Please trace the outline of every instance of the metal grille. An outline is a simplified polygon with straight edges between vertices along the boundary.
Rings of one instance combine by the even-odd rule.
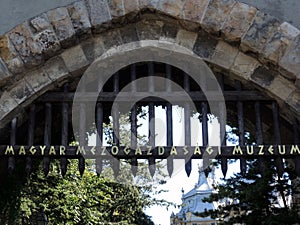
[[[291,158],[295,163],[295,172],[299,177],[300,173],[299,128],[297,118],[288,121],[281,117],[277,103],[253,88],[247,88],[239,81],[227,78],[223,75],[216,73],[219,83],[222,88],[226,104],[227,111],[220,105],[219,119],[220,123],[220,133],[226,133],[226,123],[237,128],[239,146],[226,146],[226,136],[220,140],[221,146],[209,146],[208,117],[210,110],[204,91],[184,72],[173,66],[154,62],[146,62],[131,65],[115,73],[97,93],[89,92],[89,85],[98,85],[97,82],[86,85],[86,89],[82,91],[82,101],[78,108],[80,125],[79,134],[73,133],[71,121],[72,111],[72,104],[78,79],[69,80],[62,87],[46,93],[28,107],[26,116],[22,115],[13,119],[8,127],[2,131],[0,151],[1,158],[7,160],[7,168],[10,173],[14,172],[16,160],[25,160],[25,171],[30,174],[33,160],[42,159],[44,174],[48,175],[51,158],[61,159],[61,174],[65,174],[67,170],[67,159],[78,159],[79,170],[82,175],[85,169],[85,158],[91,158],[96,159],[96,173],[101,174],[103,159],[113,160],[113,169],[116,176],[119,172],[119,159],[128,159],[132,166],[132,171],[135,176],[137,169],[137,159],[147,159],[149,164],[149,172],[153,176],[156,170],[155,165],[157,159],[167,159],[167,167],[169,175],[173,175],[173,159],[185,159],[185,169],[188,176],[192,171],[192,159],[200,159],[209,154],[216,153],[216,158],[221,160],[221,166],[224,176],[227,171],[228,159],[235,158],[240,159],[241,172],[245,175],[247,159],[259,158],[260,169],[263,173],[265,160],[275,159],[279,176],[282,176],[284,171],[283,158]],[[173,146],[173,117],[172,104],[166,100],[171,96],[176,96],[176,103],[184,108],[185,146]],[[131,142],[129,146],[121,146],[119,138],[119,111],[111,109],[117,96],[119,101],[113,106],[117,109],[120,105],[135,102],[129,113],[130,121]],[[137,123],[138,109],[143,106],[148,106],[149,130],[148,145],[152,147],[138,146],[137,139]],[[191,107],[186,101],[185,93],[189,95],[196,107],[202,127],[202,146],[191,146]],[[166,110],[166,146],[156,146],[155,139],[155,107],[163,105]],[[85,110],[89,103],[97,95],[97,100],[95,112],[96,127],[98,135],[95,146],[87,146],[87,132],[86,121],[92,119],[86,117]],[[103,125],[110,115],[113,119],[113,146],[103,147]],[[148,77],[147,87],[136,86],[132,81],[142,77]],[[167,81],[158,85],[154,83],[153,76],[163,77]],[[250,133],[253,139],[252,143],[246,143],[245,135],[246,131]],[[79,146],[69,146],[76,135],[78,135]],[[176,82],[185,92],[175,90],[170,81]],[[130,91],[125,92],[121,90],[127,85],[131,85]],[[153,96],[154,91],[159,93],[159,98]],[[227,114],[227,122],[222,122],[225,117]],[[141,99],[141,96],[149,96]]]

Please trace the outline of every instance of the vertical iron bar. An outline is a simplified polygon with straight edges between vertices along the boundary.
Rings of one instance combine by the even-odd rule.
[[[299,124],[296,118],[294,118],[293,121],[293,126],[294,140],[294,144],[299,144],[300,140],[299,139]],[[298,156],[296,156],[295,160],[294,158],[295,168],[295,172],[298,177],[300,177],[300,157]]]
[[[245,143],[244,138],[244,118],[243,103],[242,101],[238,101],[237,104],[238,122],[239,141],[239,145],[242,146],[244,146]],[[242,176],[245,176],[246,174],[246,159],[243,157],[241,157],[240,160],[240,169]],[[237,91],[241,91],[242,87],[241,86],[241,82],[237,81],[236,83],[236,87]]]
[[[134,81],[136,80],[136,65],[134,64],[132,64],[130,68],[131,72],[130,70],[131,78],[131,90],[132,92],[136,92],[137,91],[136,84]]]
[[[191,146],[191,130],[190,117],[191,113],[190,110],[190,106],[187,102],[184,106],[184,117],[185,135],[185,146]],[[190,176],[192,168],[192,162],[190,158],[189,157],[191,156],[187,156],[187,157],[185,160],[185,170],[188,177]],[[187,93],[190,91],[190,87],[189,78],[188,74],[184,73],[184,89]]]
[[[148,71],[149,87],[149,92],[153,92],[155,91],[154,76],[154,63],[152,62],[148,62]]]
[[[97,131],[96,140],[96,145],[98,149],[101,145],[102,147],[103,133],[103,107],[102,103],[97,103],[96,106],[96,122],[97,126],[96,127]],[[96,160],[96,172],[98,176],[101,174],[103,167],[103,163],[101,158],[99,157],[97,157]]]
[[[64,101],[62,104],[62,125],[61,138],[61,142],[63,146],[67,146],[68,144],[68,103]],[[68,162],[66,157],[62,156],[61,159],[60,166],[61,164],[61,173],[64,177],[67,171],[67,166]],[[65,84],[64,87],[64,93],[65,95],[68,91],[68,84]]]
[[[50,103],[46,103],[45,106],[45,125],[44,138],[44,142],[45,146],[49,147],[51,144],[51,139],[52,121],[52,106]],[[43,162],[43,167],[44,175],[47,176],[49,172],[50,162],[50,161],[49,157],[44,157]]]
[[[131,142],[130,144],[132,149],[136,149],[137,145],[137,105],[135,104],[131,110],[130,118],[131,124]],[[134,63],[132,66],[131,64],[131,69],[130,73],[131,77],[131,90],[133,93],[137,91],[136,82],[135,84],[136,76],[136,66]],[[136,158],[132,156],[131,161],[131,170],[133,175],[136,176],[138,169],[138,163]]]
[[[150,102],[149,105],[149,144],[153,149],[155,146],[155,107],[153,102]],[[148,62],[148,80],[149,78],[148,90],[149,92],[153,92],[155,91],[154,76],[154,63],[152,62]],[[153,177],[155,173],[156,168],[155,161],[154,157],[150,157],[148,161],[149,165],[149,171],[151,176]]]
[[[261,109],[260,102],[256,101],[258,102],[255,102],[255,109],[256,127],[256,145],[262,145],[263,143],[263,135],[262,128],[261,113]],[[265,160],[263,158],[259,158],[258,161],[259,168],[262,175],[264,176],[266,168],[265,165]]]
[[[226,114],[225,110],[224,105],[223,103],[219,103],[220,119],[220,138],[221,146],[226,146],[226,122],[225,120]],[[228,168],[227,159],[226,157],[221,157],[221,169],[224,177],[226,177],[227,172]],[[217,78],[220,86],[223,91],[224,91],[224,77],[223,75],[219,75]]]
[[[132,149],[136,149],[137,147],[137,105],[135,104],[131,110],[130,118],[131,124],[131,147]],[[131,160],[131,170],[134,176],[136,176],[138,167],[137,159],[134,156]]]
[[[114,103],[113,112],[112,111],[113,123],[113,139],[114,145],[118,146],[118,148],[120,144],[119,135],[119,107],[118,103]],[[118,159],[113,159],[112,164],[113,162],[113,170],[115,179],[118,177],[120,168],[120,163]],[[119,93],[119,72],[115,73],[113,79],[114,93]]]
[[[79,147],[80,145],[83,149],[84,148],[86,144],[86,110],[85,112],[86,107],[85,103],[80,103],[80,113],[79,118],[80,116],[80,122],[79,127],[80,125],[79,132]],[[84,157],[80,155],[78,161],[78,168],[79,172],[82,177],[85,170],[85,159]]]
[[[171,103],[167,103],[166,120],[167,118],[167,146],[173,146],[173,128],[172,117],[173,119],[172,111],[172,107]],[[166,65],[166,90],[167,92],[171,92],[172,90],[172,85],[171,81],[172,77],[172,69],[171,65],[167,64]],[[174,167],[174,165],[173,156],[169,156],[167,159],[167,168],[169,176],[171,177],[173,173]]]
[[[272,104],[272,108],[274,124],[274,133],[275,143],[279,145],[281,144],[281,137],[279,121],[279,117],[278,106],[277,102],[274,101]],[[284,167],[282,158],[280,157],[276,157],[275,161],[279,178],[283,176],[284,171]]]
[[[16,144],[16,138],[17,122],[17,118],[14,118],[11,122],[11,126],[10,141],[10,145],[13,146]],[[8,159],[8,172],[11,176],[12,175],[15,169],[15,158],[12,156],[11,155]]]
[[[201,118],[202,124],[202,140],[203,146],[208,146],[208,117],[207,119],[208,107],[207,102],[202,102],[201,104],[201,108],[202,120]],[[210,163],[209,158],[205,157],[203,160],[203,168],[206,170],[204,171],[209,171],[209,169]],[[208,174],[209,173],[205,174],[208,175]]]
[[[28,133],[28,145],[31,146],[34,144],[34,137],[35,119],[35,106],[33,103],[30,107],[29,116]],[[25,167],[26,175],[29,176],[31,172],[32,168],[32,161],[31,157],[26,157],[26,165]]]
[[[153,102],[152,102],[150,103],[149,104],[149,146],[154,149],[155,145],[155,107]],[[150,157],[149,160],[149,167],[150,175],[153,177],[155,173],[156,168],[155,161],[154,157]]]
[[[172,90],[172,79],[171,81],[172,77],[172,69],[171,65],[167,64],[166,65],[166,90],[167,92],[171,92]]]
[[[167,121],[167,146],[173,146],[173,131],[172,116],[173,118],[172,111],[172,107],[171,103],[167,103],[166,119]],[[169,176],[171,177],[174,169],[173,161],[173,157],[171,156],[170,155],[167,159],[167,168]]]
[[[184,107],[184,117],[185,135],[185,146],[191,146],[191,128],[190,117],[191,113],[190,110],[190,106],[187,102]],[[186,156],[188,157],[185,160],[185,170],[188,177],[190,176],[192,168],[192,164],[191,161],[190,156]]]

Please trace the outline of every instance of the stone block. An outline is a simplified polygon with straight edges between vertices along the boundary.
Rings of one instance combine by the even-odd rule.
[[[59,56],[52,58],[46,62],[43,68],[43,73],[47,74],[50,79],[53,83],[54,80],[56,82],[65,79],[69,74],[68,68],[66,66],[63,59]]]
[[[201,24],[204,29],[210,33],[218,33],[223,25],[231,10],[236,1],[232,0],[211,0],[209,3]]]
[[[279,63],[279,66],[285,70],[290,74],[290,77],[295,78],[296,74],[300,74],[300,35],[298,35],[293,41],[290,45],[281,59]]]
[[[281,24],[279,28],[273,35],[269,40],[267,44],[263,50],[262,54],[266,60],[270,61],[275,64],[277,64],[284,54],[287,48],[294,39],[300,34],[299,30],[288,23],[284,22],[285,23]]]
[[[211,59],[212,62],[217,65],[223,68],[228,69],[232,66],[239,51],[238,49],[222,41],[219,41],[218,45],[217,45],[214,53]]]
[[[0,57],[6,65],[9,71],[14,74],[21,73],[23,70],[24,72],[24,66],[23,62],[16,51],[13,45],[9,39],[7,35],[2,35],[4,36],[0,36]]]
[[[165,23],[162,28],[162,32],[161,35],[160,40],[172,42],[175,42],[178,30],[178,28],[177,24],[171,23]]]
[[[269,15],[262,12],[258,12],[252,24],[249,29],[244,36],[241,41],[241,48],[245,51],[251,51],[256,53],[260,53],[267,43],[267,42],[277,29],[280,24],[278,20],[274,17]]]
[[[52,24],[54,28],[57,38],[60,43],[62,47],[66,48],[73,45],[74,44],[76,39],[75,35],[75,31],[74,31],[72,22],[70,16],[69,16],[67,8],[63,7],[59,8],[57,8],[48,12],[47,13],[48,17]]]
[[[101,37],[103,41],[104,47],[107,50],[111,49],[110,48],[118,46],[122,44],[122,38],[120,34],[120,30],[118,29],[114,29],[116,30],[111,30],[107,32],[104,33]]]
[[[47,59],[51,57],[57,53],[61,48],[61,46],[55,34],[52,29],[47,29],[38,33],[34,36],[35,40],[39,43],[41,49],[41,53],[42,53],[45,59]]]
[[[270,86],[273,81],[278,74],[276,72],[264,67],[260,66],[261,67],[256,68],[254,72],[251,76],[251,80],[255,83],[262,87]]]
[[[290,95],[287,99],[286,101],[299,116],[300,114],[300,92],[299,90],[295,90],[294,92],[290,94]],[[299,117],[298,118],[299,120]]]
[[[9,70],[12,74],[18,74],[24,72],[25,68],[24,67],[24,63],[22,59],[18,56],[10,60],[7,60],[6,63]]]
[[[110,13],[112,17],[113,18],[117,18],[121,16],[124,16],[125,14],[125,12],[123,0],[107,0],[109,8],[110,8]]]
[[[23,79],[14,84],[14,87],[9,90],[10,95],[18,104],[22,104],[24,102],[34,94],[34,90],[33,89],[25,80],[26,79]]]
[[[83,39],[91,36],[91,23],[90,23],[88,11],[83,1],[77,1],[67,7],[73,26],[75,33],[78,38]]]
[[[123,0],[125,14],[137,12],[139,11],[139,0]]]
[[[181,17],[183,8],[184,6],[185,0],[165,0],[163,1],[158,1],[157,9],[165,13],[175,17]]]
[[[124,44],[127,43],[134,42],[139,40],[137,34],[135,27],[131,25],[130,25],[123,27],[119,29],[120,31],[120,36],[121,34],[122,41]]]
[[[60,44],[58,40],[51,24],[48,19],[47,15],[44,13],[30,20],[29,22],[34,31],[34,32],[33,36],[36,42],[40,44],[41,52],[45,59],[47,59],[51,57],[57,53],[61,48]]]
[[[43,60],[41,49],[40,45],[33,36],[27,23],[25,22],[17,26],[12,30],[8,34],[11,41],[15,47],[25,64],[25,66],[30,67],[39,65]]]
[[[183,18],[187,20],[200,23],[205,12],[207,8],[209,1],[210,0],[186,0],[186,2],[183,11]]]
[[[62,59],[63,59],[66,66],[69,72],[71,73],[81,69],[89,64],[88,60],[87,60],[85,55],[82,49],[81,45],[77,45],[77,46],[70,48],[64,51],[61,55]]]
[[[267,88],[272,94],[284,101],[286,101],[290,95],[290,94],[296,90],[295,84],[291,82],[281,76],[277,76],[273,81]]]
[[[142,9],[148,8],[149,9],[157,9],[157,7],[159,0],[138,0],[139,2],[139,8]]]
[[[256,59],[244,54],[245,53],[239,52],[236,58],[235,59],[234,63],[230,70],[235,74],[236,74],[242,78],[246,79],[244,80],[249,80],[251,75],[252,75],[255,70],[260,64]]]
[[[296,77],[295,85],[299,90],[300,88],[300,75],[299,73]]]
[[[92,27],[92,31],[96,33],[98,33],[102,31],[103,29],[103,25],[111,22],[111,17],[109,8],[108,4],[106,0],[86,0],[86,2],[90,18],[90,20]]]
[[[257,9],[253,7],[243,3],[237,2],[232,9],[223,26],[221,29],[222,33],[224,36],[225,40],[232,42],[236,42],[240,41],[242,37],[249,28],[257,12]]]
[[[25,82],[27,82],[31,87],[34,92],[34,93],[38,93],[46,87],[52,83],[51,79],[50,79],[46,73],[46,72],[41,69],[36,69],[34,70],[29,72],[24,78]]]
[[[191,50],[192,50],[194,46],[197,39],[197,33],[188,31],[183,29],[180,29],[177,34],[176,39],[176,43],[182,46]]]
[[[1,58],[0,56],[0,83],[1,83],[9,77],[11,77],[11,74],[8,69],[6,65]]]
[[[52,30],[52,26],[48,19],[46,14],[44,13],[42,13],[42,14],[30,20],[30,25],[31,25],[33,29],[34,27],[35,32],[40,32],[44,30],[49,29],[51,28]]]
[[[213,54],[217,45],[218,41],[210,36],[205,32],[202,29],[198,34],[197,39],[196,41],[193,49],[194,53],[203,58],[209,59]]]
[[[100,37],[95,37],[91,46],[92,46],[91,52],[93,52],[93,54],[95,58],[95,59],[103,54],[105,51],[106,50],[104,44],[103,39],[100,35]]]
[[[141,21],[136,24],[136,28],[139,39],[140,40],[159,40],[162,31],[163,23],[162,21]]]
[[[11,97],[9,93],[5,91],[6,92],[3,92],[0,98],[0,119],[2,124],[5,124],[6,120],[3,120],[9,113],[17,107],[18,107],[18,103],[15,101],[13,97]]]

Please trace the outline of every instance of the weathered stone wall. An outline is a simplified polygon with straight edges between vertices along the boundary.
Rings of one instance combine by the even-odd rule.
[[[175,51],[177,47],[184,47],[188,55],[202,59],[215,68],[248,84],[252,84],[277,100],[282,108],[295,113],[300,119],[300,31],[289,23],[283,22],[248,5],[232,0],[141,0],[137,1],[117,0],[106,1],[100,0],[78,1],[68,6],[54,9],[31,18],[20,24],[0,38],[0,119],[9,119],[10,115],[18,109],[21,109],[62,79],[79,74],[97,58],[104,59],[122,51],[135,51],[146,45],[158,49],[165,44]]]
[[[33,0],[1,0],[0,7],[0,35],[8,31],[25,20],[43,12],[59,7],[64,6],[71,3],[76,0],[37,0],[39,1]],[[259,9],[274,16],[283,21],[288,22],[297,27],[300,28],[300,1],[298,0],[240,0],[240,1],[258,8]],[[127,0],[130,1],[135,1],[133,0]]]

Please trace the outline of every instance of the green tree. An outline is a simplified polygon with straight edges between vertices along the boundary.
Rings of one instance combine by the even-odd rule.
[[[278,179],[273,161],[266,163],[265,167],[267,168],[263,176],[260,173],[257,160],[249,162],[247,174],[244,177],[239,173],[228,179],[224,179],[222,183],[214,187],[218,192],[211,194],[209,198],[203,200],[207,202],[223,202],[217,209],[206,211],[202,213],[195,213],[199,216],[208,216],[219,219],[221,224],[233,224],[238,223],[250,225],[254,224],[271,225],[294,224],[300,221],[300,218],[296,208],[288,205],[287,199],[294,190],[290,183],[289,176],[285,173],[283,178]]]

